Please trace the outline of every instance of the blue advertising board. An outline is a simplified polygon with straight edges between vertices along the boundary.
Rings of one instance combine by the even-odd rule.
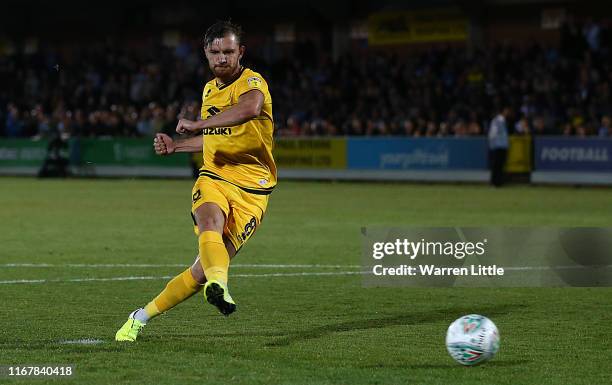
[[[607,173],[612,172],[612,139],[598,138],[566,138],[558,137],[554,138],[540,137],[536,137],[534,150],[535,168],[536,171],[575,171],[600,172]]]
[[[479,138],[349,138],[347,145],[347,168],[352,169],[405,170],[486,170],[488,166],[488,154],[486,138]]]

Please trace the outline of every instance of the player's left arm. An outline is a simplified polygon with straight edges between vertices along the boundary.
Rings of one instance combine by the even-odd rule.
[[[261,112],[264,101],[264,96],[263,92],[257,89],[253,89],[241,95],[238,99],[238,103],[227,109],[206,119],[197,121],[193,121],[185,119],[180,119],[176,128],[177,133],[182,134],[189,132],[198,132],[206,128],[221,127],[230,127],[242,124],[258,116]]]

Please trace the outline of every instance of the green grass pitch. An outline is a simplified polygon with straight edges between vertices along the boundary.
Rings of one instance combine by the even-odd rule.
[[[225,319],[197,295],[149,324],[136,344],[115,344],[113,336],[131,310],[143,305],[161,290],[167,280],[191,262],[197,250],[189,215],[192,182],[185,180],[89,180],[45,181],[23,178],[1,178],[0,183],[0,298],[0,364],[76,364],[76,377],[52,380],[14,379],[0,378],[0,383],[159,384],[214,383],[253,384],[610,384],[612,289],[566,288],[516,289],[458,289],[362,288],[359,275],[300,275],[304,273],[339,273],[358,270],[361,226],[544,225],[575,226],[612,226],[612,195],[608,189],[529,187],[494,189],[484,186],[281,182],[274,194],[262,226],[233,262],[238,265],[230,270],[230,286],[239,311]],[[493,319],[501,333],[501,349],[493,360],[477,367],[462,367],[451,360],[444,347],[445,330],[454,319],[466,313],[481,313]],[[101,340],[94,345],[66,344],[83,339]],[[34,280],[28,283],[6,283],[13,280]],[[116,280],[123,277],[149,277],[129,280]]]

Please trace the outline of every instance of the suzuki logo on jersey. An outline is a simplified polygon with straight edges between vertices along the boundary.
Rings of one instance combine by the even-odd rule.
[[[205,135],[221,135],[228,136],[232,134],[232,132],[231,127],[225,127],[221,128],[207,128],[203,129],[202,134]]]
[[[231,128],[229,127],[224,127],[220,128],[207,128],[203,129],[202,134],[205,135],[221,135],[228,136],[232,134]],[[207,112],[212,116],[216,115],[217,113],[221,112],[221,110],[215,106],[211,106],[211,107],[207,109]]]

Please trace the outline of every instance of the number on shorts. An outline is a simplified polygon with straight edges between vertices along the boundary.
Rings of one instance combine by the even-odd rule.
[[[247,223],[242,234],[241,235],[243,241],[246,241],[248,238],[254,231],[256,227],[256,218],[254,217],[249,221],[251,222]]]

